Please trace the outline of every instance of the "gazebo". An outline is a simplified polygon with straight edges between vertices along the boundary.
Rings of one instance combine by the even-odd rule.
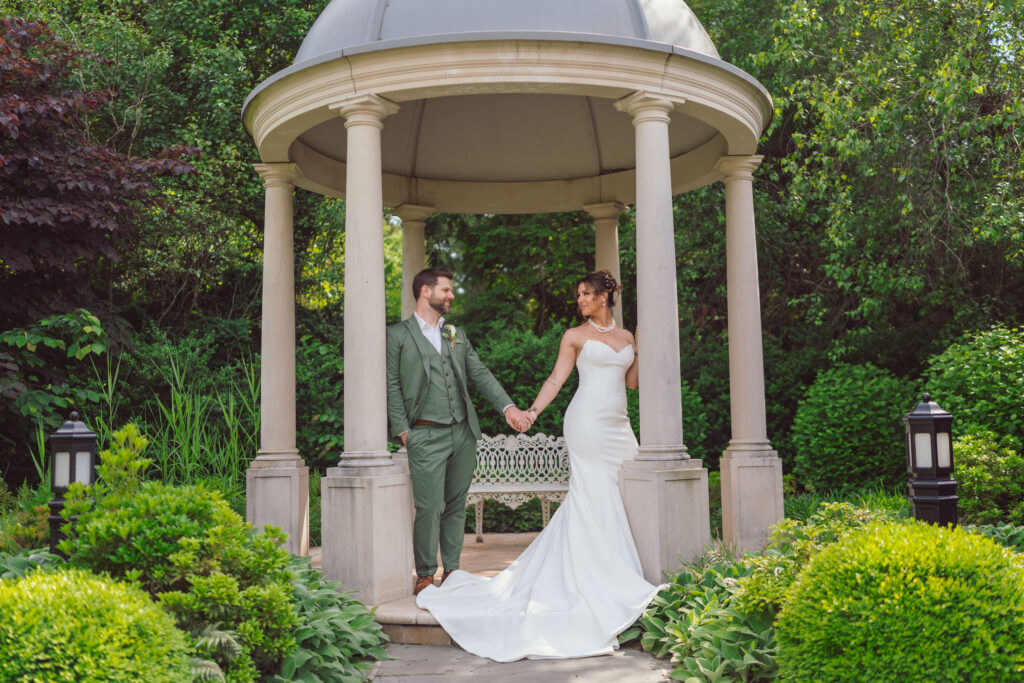
[[[707,470],[687,453],[682,430],[674,236],[673,195],[722,181],[725,187],[731,420],[732,438],[721,460],[724,540],[740,550],[759,549],[783,513],[780,462],[767,437],[752,181],[758,165],[757,142],[773,113],[771,97],[753,77],[722,60],[700,23],[682,0],[333,0],[316,21],[291,65],[259,85],[244,102],[243,120],[259,151],[266,194],[261,398],[261,448],[247,476],[247,515],[252,524],[276,524],[289,533],[292,552],[308,552],[308,472],[295,441],[295,343],[291,197],[295,187],[346,200],[344,311],[344,453],[323,479],[323,569],[371,604],[397,599],[411,592],[411,495],[407,463],[388,451],[385,387],[383,206],[392,207],[403,225],[403,273],[407,279],[424,265],[426,219],[433,213],[527,213],[584,210],[594,218],[597,265],[618,274],[618,217],[628,205],[636,205],[637,317],[641,332],[639,455],[620,472],[621,489],[646,576],[651,580],[700,555],[710,541]],[[412,311],[407,286],[403,286],[403,313]]]

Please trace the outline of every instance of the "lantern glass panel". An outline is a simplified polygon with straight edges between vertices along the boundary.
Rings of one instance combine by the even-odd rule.
[[[54,458],[54,487],[67,488],[71,480],[71,474],[70,469],[71,461],[69,452],[56,452]]]
[[[929,433],[914,433],[914,439],[916,459],[915,466],[918,469],[928,469],[932,467],[932,459],[931,436]]]
[[[946,432],[938,432],[936,436],[937,466],[941,468],[949,468],[951,464],[950,434]]]
[[[91,484],[91,474],[90,469],[91,453],[87,451],[80,451],[76,453],[75,472],[75,481],[88,485]]]

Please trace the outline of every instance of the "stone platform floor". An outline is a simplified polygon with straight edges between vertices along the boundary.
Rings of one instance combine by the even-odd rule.
[[[525,660],[509,663],[500,663],[466,653],[449,638],[430,613],[417,607],[412,595],[400,600],[377,606],[376,617],[392,641],[388,649],[391,659],[380,663],[372,678],[390,683],[439,683],[451,681],[489,680],[498,683],[505,681],[527,681],[541,683],[559,683],[573,681],[620,683],[643,683],[671,680],[672,665],[639,650],[626,648],[608,656],[574,659]],[[476,543],[474,534],[466,534],[460,569],[485,576],[494,576],[513,562],[538,534],[537,533],[484,534],[484,543]],[[314,567],[321,567],[320,547],[309,550]],[[410,585],[414,579],[410,570]]]

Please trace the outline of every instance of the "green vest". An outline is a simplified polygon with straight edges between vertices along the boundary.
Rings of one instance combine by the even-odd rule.
[[[467,416],[466,406],[458,380],[452,367],[451,354],[448,343],[443,340],[441,346],[441,353],[428,353],[430,366],[429,383],[419,419],[446,424],[464,421]]]

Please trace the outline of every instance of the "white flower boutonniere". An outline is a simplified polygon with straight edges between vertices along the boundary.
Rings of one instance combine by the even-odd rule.
[[[456,338],[456,326],[448,324],[443,327],[442,334],[443,338],[448,341],[451,349],[454,350],[455,344],[463,342]]]

